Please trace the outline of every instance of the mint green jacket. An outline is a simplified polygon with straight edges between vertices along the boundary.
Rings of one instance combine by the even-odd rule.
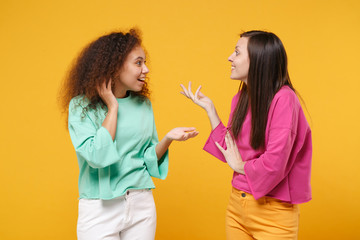
[[[72,99],[69,106],[69,114],[68,125],[70,136],[76,152],[79,166],[79,192],[80,198],[93,199],[110,199],[118,197],[126,193],[127,189],[151,189],[155,187],[151,177],[163,179],[167,176],[168,168],[168,150],[158,161],[155,149],[158,140],[152,107],[150,101],[140,101],[139,98],[130,94],[129,97],[117,99],[119,104],[117,128],[114,142],[108,130],[101,126],[106,116],[106,109],[102,109],[99,105],[95,110],[90,108],[85,113],[82,109],[90,103],[82,96],[78,96]]]

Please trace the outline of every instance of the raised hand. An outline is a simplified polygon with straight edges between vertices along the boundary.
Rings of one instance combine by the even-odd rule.
[[[106,116],[102,124],[102,126],[106,128],[109,132],[113,140],[115,139],[116,130],[117,126],[117,121],[118,103],[115,96],[114,95],[111,88],[111,81],[110,79],[107,85],[105,80],[100,86],[97,86],[97,90],[99,94],[99,95],[104,102],[108,108],[108,111]]]
[[[105,80],[100,86],[97,86],[97,90],[101,99],[102,99],[109,109],[113,107],[117,110],[118,104],[117,100],[112,91],[111,85],[112,81],[110,79],[107,85]]]
[[[239,173],[241,174],[245,174],[244,170],[244,166],[245,164],[242,159],[237,146],[234,140],[229,132],[227,132],[225,136],[225,142],[227,147],[226,151],[219,143],[215,142],[215,143],[219,150],[221,151],[225,158],[228,164],[234,171]]]
[[[166,134],[166,137],[171,140],[181,141],[185,141],[190,138],[192,138],[198,135],[199,133],[195,128],[191,127],[192,128],[183,127],[179,127],[171,130]]]
[[[202,93],[200,92],[201,86],[199,86],[194,95],[192,92],[191,87],[191,82],[189,82],[187,90],[181,83],[180,87],[181,86],[183,90],[183,92],[179,92],[182,94],[193,101],[196,104],[205,109],[208,115],[212,129],[215,129],[221,121],[217,113],[214,105],[210,98],[209,98]]]
[[[201,107],[207,111],[214,107],[212,102],[211,99],[204,95],[200,90],[202,86],[199,86],[194,95],[192,92],[191,87],[191,82],[189,82],[188,87],[188,89],[185,88],[184,85],[180,84],[180,85],[183,90],[184,91],[180,92],[182,94],[193,101],[193,102]]]

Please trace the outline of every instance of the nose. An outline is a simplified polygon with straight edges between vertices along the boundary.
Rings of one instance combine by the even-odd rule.
[[[233,57],[234,53],[233,53],[228,57],[228,61],[233,62]]]
[[[149,70],[145,64],[144,64],[142,69],[142,73],[145,74],[146,74],[150,71]]]

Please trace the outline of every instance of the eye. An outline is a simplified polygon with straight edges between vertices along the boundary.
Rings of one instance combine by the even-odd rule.
[[[137,61],[136,64],[136,65],[141,66],[142,62],[141,61]]]
[[[236,57],[237,56],[240,54],[239,52],[235,50]]]

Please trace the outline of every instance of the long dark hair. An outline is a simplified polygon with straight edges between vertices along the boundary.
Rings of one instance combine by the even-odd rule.
[[[141,46],[141,40],[139,30],[135,29],[130,29],[129,32],[114,32],[100,37],[84,48],[71,67],[60,91],[59,98],[63,112],[68,114],[68,107],[71,99],[79,95],[83,95],[90,103],[83,108],[83,114],[90,109],[96,109],[99,103],[104,109],[106,107],[99,95],[97,91],[97,86],[100,86],[105,80],[107,84],[111,78],[112,80],[112,89],[114,89],[115,82],[119,79],[119,72],[123,65],[126,58],[133,49],[138,46]],[[147,83],[146,81],[140,92],[133,92],[132,94],[140,96],[140,99],[146,100],[150,94]]]
[[[235,137],[238,138],[249,107],[251,112],[251,134],[250,140],[251,145],[254,149],[265,148],[265,133],[269,109],[275,95],[283,85],[288,85],[294,92],[295,90],[291,83],[288,72],[287,59],[287,55],[284,47],[280,39],[274,34],[270,32],[258,31],[249,31],[241,34],[240,37],[244,37],[248,38],[248,44],[247,48],[250,62],[247,83],[241,82],[239,90],[241,93],[231,121],[231,130]]]

